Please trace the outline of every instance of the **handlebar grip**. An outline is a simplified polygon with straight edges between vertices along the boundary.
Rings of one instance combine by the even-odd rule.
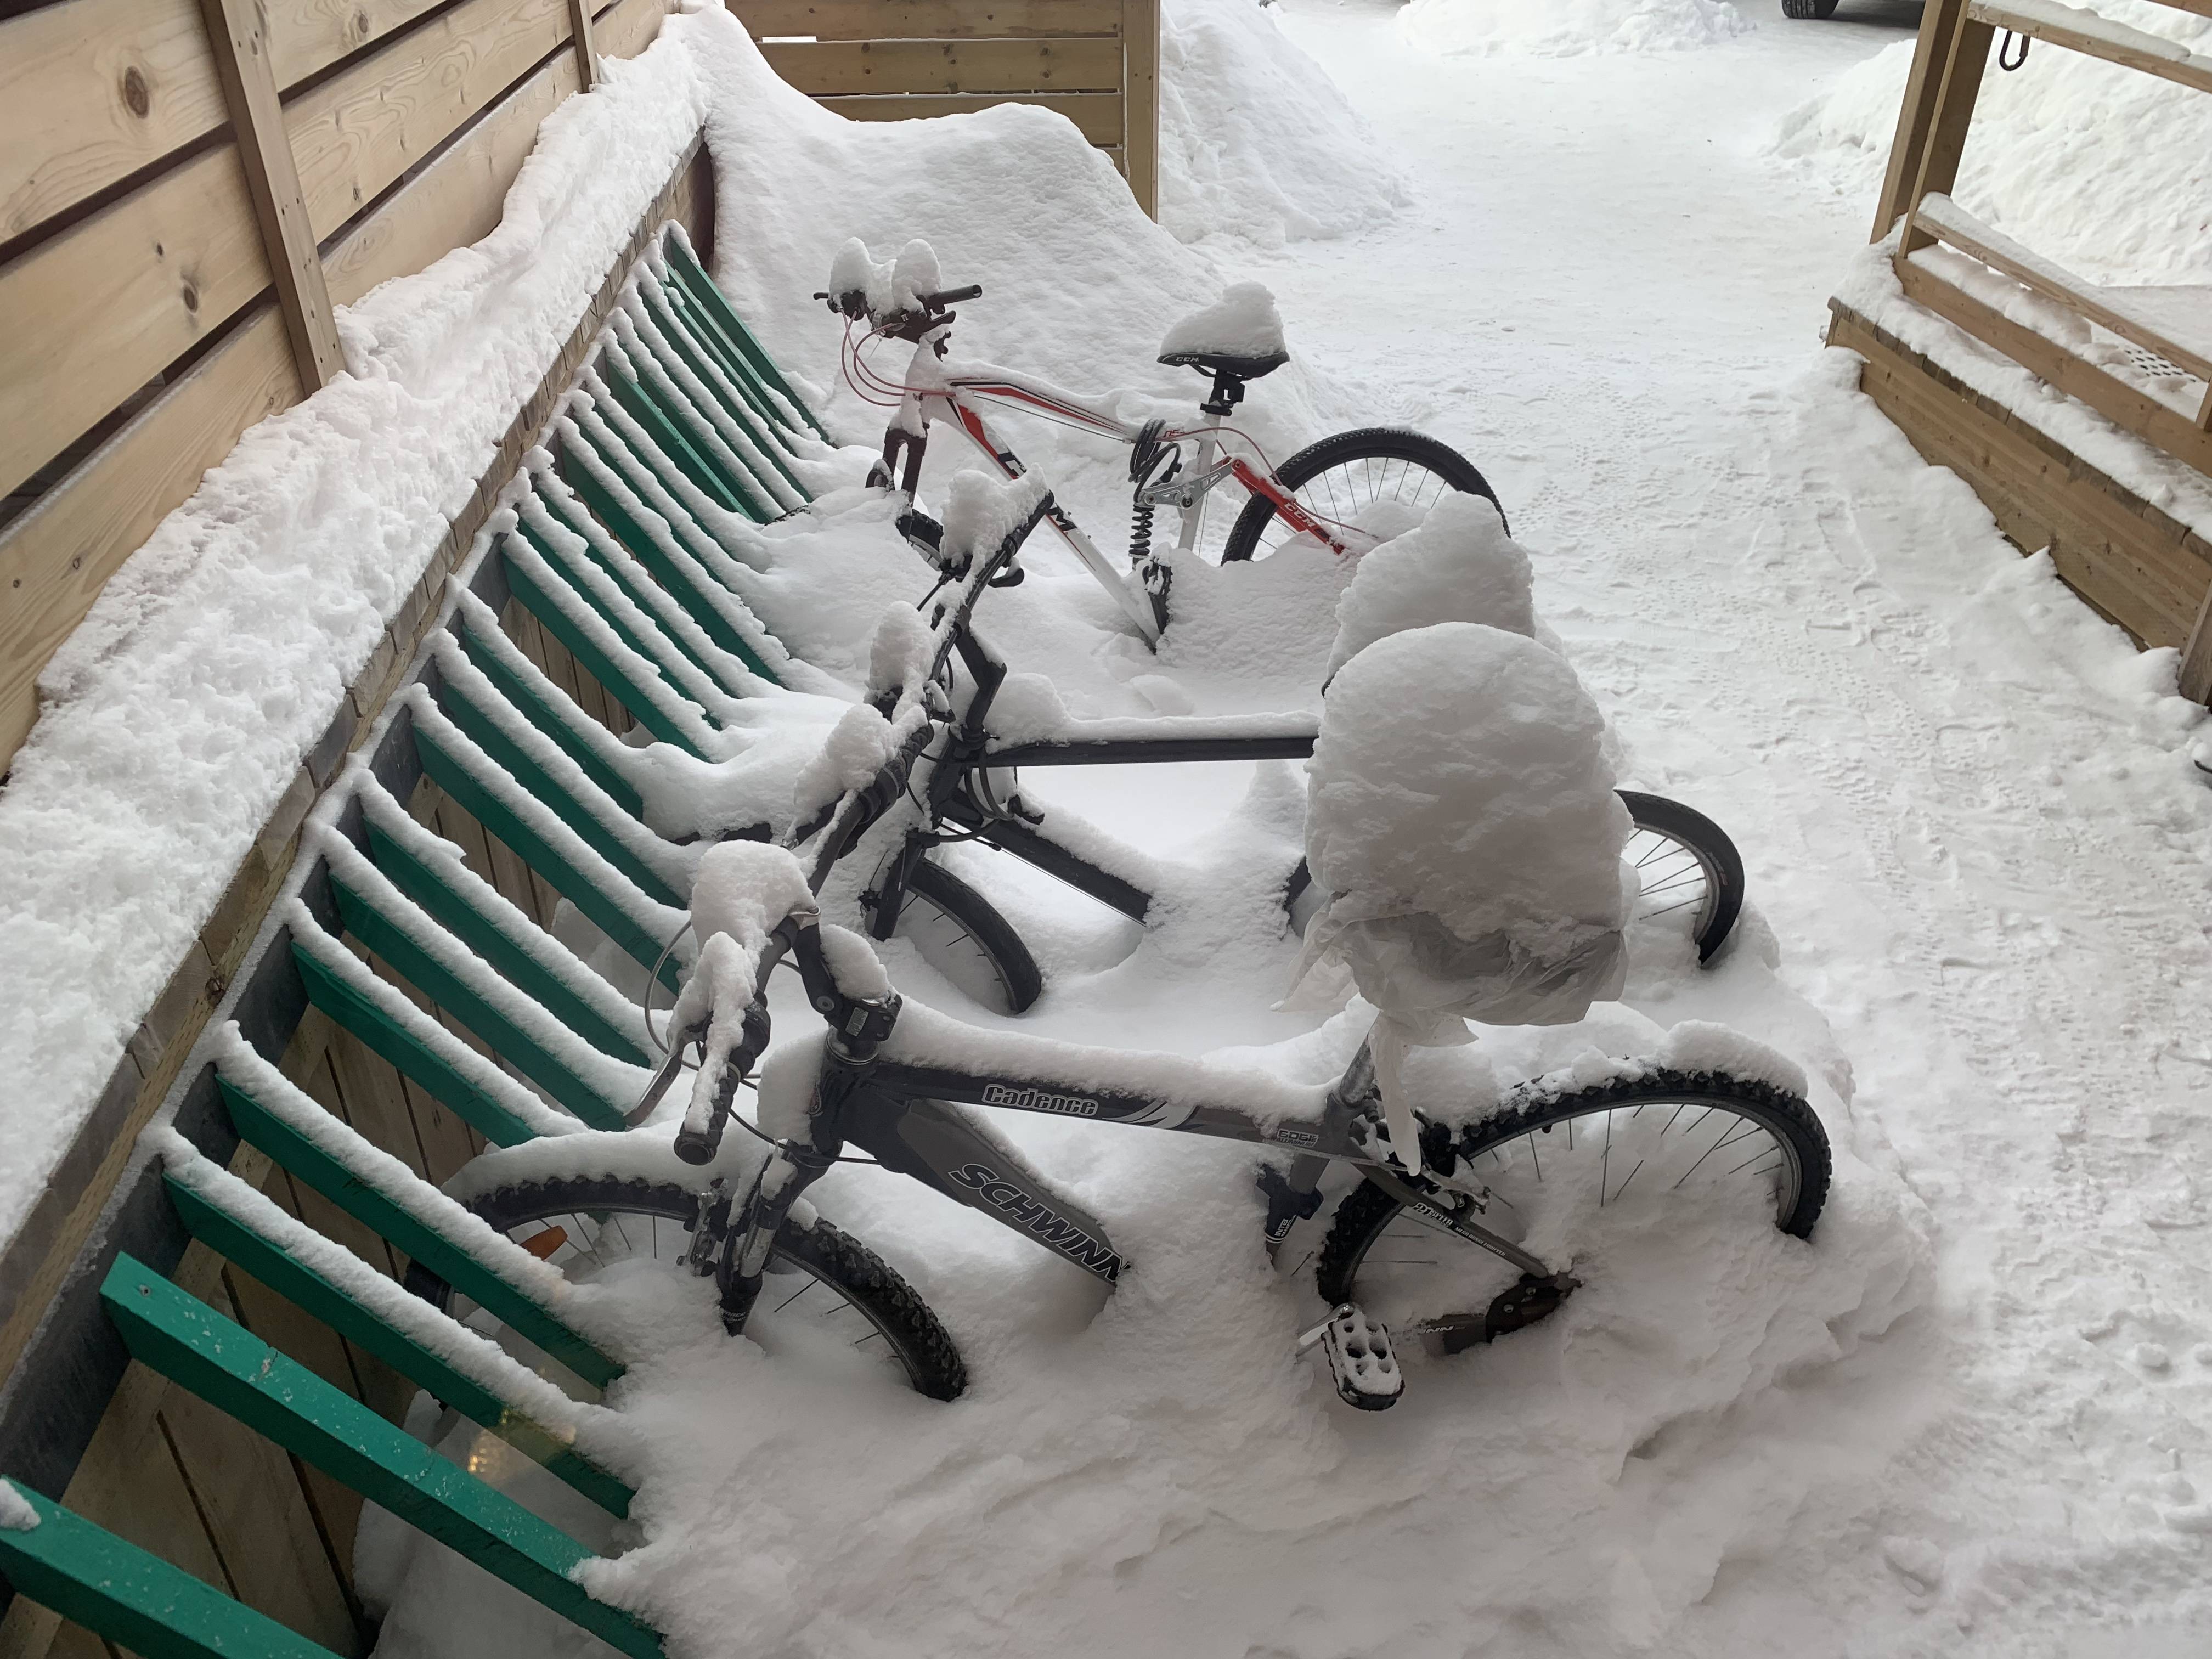
[[[688,1127],[679,1129],[673,1144],[678,1157],[687,1164],[702,1167],[713,1160],[718,1149],[720,1137],[717,1125],[714,1131],[695,1133]]]
[[[674,1149],[680,1160],[695,1166],[705,1165],[715,1158],[728,1123],[738,1082],[751,1073],[769,1042],[772,1027],[764,1000],[757,996],[743,1017],[740,1036],[717,1084],[715,1095],[705,1128],[694,1131],[688,1120],[674,1137]]]
[[[930,312],[939,311],[951,304],[981,297],[984,290],[979,283],[956,289],[948,290],[917,296],[924,307]]]

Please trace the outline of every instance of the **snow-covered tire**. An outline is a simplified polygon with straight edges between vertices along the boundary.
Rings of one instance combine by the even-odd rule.
[[[830,1286],[880,1333],[901,1363],[913,1388],[928,1397],[950,1401],[965,1390],[968,1376],[956,1346],[932,1311],[902,1277],[865,1245],[818,1218],[811,1228],[787,1222],[778,1234],[770,1257]],[[678,1237],[670,1238],[671,1251],[681,1251],[696,1219],[698,1195],[678,1184],[602,1175],[533,1180],[497,1188],[468,1200],[467,1208],[496,1231],[509,1235],[532,1224],[587,1215],[604,1225],[608,1218],[634,1218],[653,1224],[672,1224]],[[449,1310],[453,1291],[447,1280],[415,1262],[405,1277],[406,1288],[443,1310]],[[651,1233],[657,1243],[661,1236],[657,1224]]]
[[[1781,0],[1783,15],[1788,19],[1820,21],[1832,18],[1838,7],[1838,0]]]
[[[1585,1169],[1595,1118],[1604,1115],[1603,1155],[1610,1161],[1616,1125],[1656,1113],[1642,1131],[1664,1139],[1690,1109],[1704,1109],[1681,1132],[1683,1154],[1706,1148],[1688,1168],[1693,1172],[1722,1147],[1741,1149],[1753,1131],[1763,1131],[1778,1159],[1773,1220],[1780,1231],[1807,1238],[1825,1205],[1832,1173],[1826,1134],[1807,1102],[1769,1082],[1723,1074],[1659,1070],[1635,1079],[1553,1095],[1527,1085],[1517,1101],[1510,1096],[1496,1115],[1462,1132],[1452,1146],[1462,1178],[1486,1179],[1486,1158],[1506,1164],[1504,1154],[1526,1137],[1540,1183],[1541,1157],[1576,1152],[1571,1135],[1553,1139],[1553,1132],[1577,1122],[1584,1125]],[[1371,1301],[1373,1287],[1364,1295],[1360,1271],[1404,1212],[1399,1200],[1364,1180],[1338,1203],[1316,1264],[1316,1288],[1327,1302]],[[1404,1224],[1420,1241],[1454,1264],[1496,1272],[1503,1265],[1478,1247],[1408,1217]],[[1703,1186],[1682,1194],[1687,1173],[1667,1188],[1684,1201],[1696,1203]],[[1498,1227],[1506,1214],[1494,1197],[1483,1224]],[[1615,1202],[1644,1166],[1638,1164],[1621,1180]],[[1729,1178],[1724,1159],[1709,1173],[1709,1179]],[[1471,1307],[1457,1312],[1479,1323],[1484,1310]],[[1717,1134],[1705,1128],[1717,1114],[1725,1117]],[[1601,1166],[1601,1186],[1608,1186],[1610,1171]],[[1675,1108],[1669,1121],[1655,1115]]]
[[[1275,472],[1277,481],[1293,495],[1333,471],[1345,470],[1350,491],[1349,469],[1372,462],[1397,462],[1427,470],[1453,490],[1480,495],[1498,507],[1502,521],[1505,513],[1493,489],[1470,461],[1440,441],[1415,432],[1393,428],[1362,428],[1327,437],[1295,453]],[[1276,516],[1275,505],[1264,495],[1255,495],[1249,499],[1228,535],[1221,556],[1224,563],[1266,556],[1260,539]],[[1310,503],[1317,512],[1330,513],[1333,507],[1325,492]]]
[[[959,988],[996,1013],[1019,1014],[1030,1008],[1042,991],[1042,974],[1020,934],[981,893],[941,866],[925,859],[917,863],[910,874],[896,933],[911,939],[923,957]],[[950,921],[965,939],[940,938],[939,919]],[[963,954],[974,959],[965,962],[952,959]]]

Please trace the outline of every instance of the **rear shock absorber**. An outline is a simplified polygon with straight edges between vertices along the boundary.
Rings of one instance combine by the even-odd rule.
[[[1151,539],[1156,506],[1153,495],[1158,486],[1174,478],[1182,468],[1180,446],[1160,440],[1166,422],[1157,418],[1144,424],[1133,443],[1129,474],[1134,487],[1130,554],[1133,565],[1142,567],[1151,560]]]

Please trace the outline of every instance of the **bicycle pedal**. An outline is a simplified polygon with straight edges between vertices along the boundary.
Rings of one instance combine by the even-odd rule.
[[[1302,1354],[1318,1346],[1325,1354],[1339,1397],[1357,1409],[1372,1411],[1386,1409],[1398,1402],[1404,1390],[1404,1376],[1397,1364],[1387,1325],[1347,1302],[1334,1308],[1325,1321],[1300,1337],[1297,1352]]]

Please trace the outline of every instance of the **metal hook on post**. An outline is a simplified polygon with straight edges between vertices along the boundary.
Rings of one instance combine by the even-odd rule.
[[[2008,28],[1999,44],[1996,59],[1999,68],[2007,72],[2017,70],[2026,62],[2032,37],[2025,34],[2017,34]],[[2016,39],[2018,43],[2017,56],[2008,56]]]

